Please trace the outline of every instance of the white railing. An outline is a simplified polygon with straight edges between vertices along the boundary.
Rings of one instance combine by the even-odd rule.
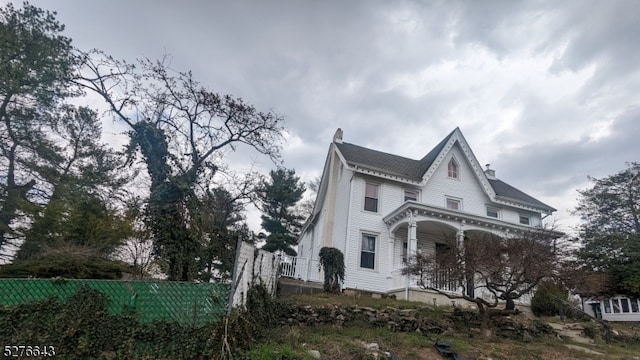
[[[455,280],[452,279],[450,275],[450,270],[437,270],[432,276],[426,275],[423,281],[425,287],[438,289],[443,291],[452,292],[456,292],[460,290]],[[407,287],[407,275],[403,275],[401,269],[396,269],[391,272],[391,278],[389,282],[389,289],[395,289],[403,288]],[[415,288],[420,287],[418,284],[419,280],[416,276],[412,276],[411,282],[409,285],[410,288]]]
[[[306,281],[311,281],[324,282],[324,273],[319,266],[319,262],[316,260],[312,260],[305,258],[292,257],[287,255],[282,255],[280,263],[280,276],[289,278],[300,279]]]

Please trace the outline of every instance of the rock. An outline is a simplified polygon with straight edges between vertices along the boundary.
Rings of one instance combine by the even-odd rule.
[[[319,351],[315,350],[309,350],[308,353],[312,358],[316,359],[320,359],[321,357],[321,355]]]
[[[379,345],[376,343],[370,343],[365,345],[366,350],[371,352],[375,352],[379,351]]]

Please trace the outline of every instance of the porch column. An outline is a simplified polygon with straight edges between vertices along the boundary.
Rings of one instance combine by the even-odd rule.
[[[408,223],[408,230],[407,253],[407,261],[412,260],[413,256],[415,256],[417,252],[417,224],[413,219],[413,215],[411,212],[410,216],[410,220]],[[407,282],[405,290],[405,300],[409,300],[409,289],[411,285],[412,277],[410,274],[407,274]]]

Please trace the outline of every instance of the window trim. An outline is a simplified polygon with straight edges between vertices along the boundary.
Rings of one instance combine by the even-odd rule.
[[[359,264],[358,268],[364,270],[373,271],[377,271],[377,253],[378,253],[377,249],[379,246],[379,234],[374,233],[366,231],[362,231],[360,234],[359,257]],[[373,262],[373,267],[371,268],[363,266],[362,256],[364,251],[363,247],[363,243],[365,236],[370,237],[374,239]],[[371,250],[366,252],[371,253]]]
[[[450,196],[445,196],[445,208],[455,211],[462,211],[463,207],[463,199]],[[450,201],[453,203],[457,203],[458,207],[457,209],[456,209],[449,207],[449,203]]]
[[[364,193],[363,202],[363,211],[365,211],[371,213],[379,213],[380,205],[380,200],[381,184],[379,183],[369,181],[365,181]],[[376,198],[371,198],[367,197],[367,186],[370,185],[376,186]],[[367,209],[367,199],[374,199],[376,200],[375,205],[375,210],[376,211]]]

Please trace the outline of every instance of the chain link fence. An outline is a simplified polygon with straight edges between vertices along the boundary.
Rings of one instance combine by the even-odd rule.
[[[154,320],[171,320],[186,325],[197,325],[212,321],[217,321],[224,315],[231,286],[227,284],[197,283],[156,281],[79,280],[53,279],[0,279],[0,305],[9,306],[29,303],[53,297],[62,302],[77,292],[82,286],[86,286],[103,294],[109,298],[108,307],[109,312],[113,314],[119,314],[125,309],[132,309],[141,322],[150,322]]]

